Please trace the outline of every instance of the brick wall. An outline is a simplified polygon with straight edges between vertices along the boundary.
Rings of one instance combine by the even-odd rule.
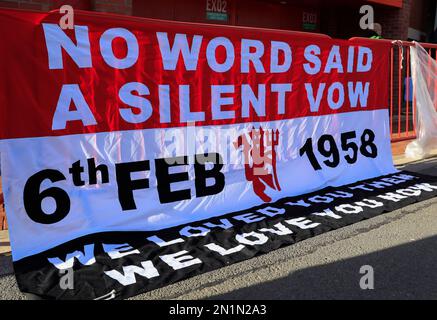
[[[0,0],[0,7],[4,7],[24,9],[32,10],[47,11],[57,8],[64,4],[70,4],[76,9],[82,9],[103,12],[115,13],[128,15],[132,15],[132,0]]]
[[[411,3],[410,18],[410,27],[415,29],[420,32],[422,32],[429,36],[434,30],[434,19],[436,11],[436,0],[423,0],[421,1],[414,1]]]
[[[51,9],[53,1],[51,0],[0,0],[0,7],[16,8],[21,9],[34,10],[47,11]]]
[[[132,4],[133,0],[0,0],[0,7],[7,7],[47,11],[56,8],[63,4],[71,4],[75,8],[128,15],[132,15]],[[383,37],[390,39],[399,39],[406,40],[408,36],[408,28],[410,24],[410,14],[412,7],[413,1],[424,1],[422,0],[403,0],[403,8],[397,8],[380,5],[375,5],[376,21],[382,24]],[[326,15],[332,18],[333,24],[329,25],[327,33],[335,33],[336,23],[334,21],[339,22],[338,12],[340,7],[334,7],[330,13],[327,9]]]
[[[95,11],[113,13],[128,15],[132,15],[132,0],[94,0],[93,2],[92,0],[93,6],[93,10]]]
[[[384,38],[391,39],[407,40],[408,36],[408,28],[410,24],[410,18],[411,4],[413,0],[403,0],[403,8],[378,7],[375,11],[376,17],[376,22],[380,23],[382,27],[382,33]]]

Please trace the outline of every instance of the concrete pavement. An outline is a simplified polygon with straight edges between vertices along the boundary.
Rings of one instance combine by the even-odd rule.
[[[132,299],[298,299],[437,299],[437,197],[340,229],[335,230],[264,255],[137,296]],[[12,271],[10,257],[0,256],[0,299],[24,299],[23,295],[18,291]],[[437,158],[404,165],[401,169],[437,175]],[[362,276],[359,272],[362,265],[370,265],[374,268],[375,290],[362,290],[358,284]]]

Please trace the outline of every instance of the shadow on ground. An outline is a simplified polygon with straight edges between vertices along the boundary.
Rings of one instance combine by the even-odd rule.
[[[420,173],[425,174],[433,175],[437,176],[437,158],[432,158],[424,161],[410,163],[405,165],[399,166],[398,165],[398,169],[403,170],[411,171]]]
[[[0,278],[7,275],[13,274],[13,270],[12,257],[9,255],[0,255]]]
[[[434,236],[373,253],[339,261],[329,264],[307,268],[293,273],[286,277],[241,289],[235,290],[225,294],[213,296],[209,299],[260,299],[264,300],[277,299],[437,299],[437,236]],[[369,265],[373,267],[374,273],[374,290],[362,290],[359,285],[362,275],[358,272],[363,265]]]

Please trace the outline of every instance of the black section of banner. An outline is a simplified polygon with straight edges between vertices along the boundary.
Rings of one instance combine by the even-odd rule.
[[[315,192],[303,195],[283,198],[275,202],[265,204],[217,217],[152,232],[108,232],[89,235],[71,241],[42,253],[13,262],[18,285],[22,291],[36,294],[48,299],[88,299],[125,298],[161,287],[178,281],[260,255],[331,230],[339,228],[421,201],[437,196],[437,177],[403,171],[397,173],[366,180],[339,187],[328,187]],[[61,263],[62,271],[53,266]],[[162,240],[161,246],[156,243],[158,239]]]

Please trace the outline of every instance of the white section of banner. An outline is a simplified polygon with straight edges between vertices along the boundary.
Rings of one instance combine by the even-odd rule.
[[[252,127],[279,130],[279,139],[277,147],[277,174],[281,191],[266,186],[266,192],[274,201],[286,196],[293,196],[314,191],[329,186],[337,186],[396,172],[392,162],[387,110],[355,112],[261,123],[237,124],[222,126],[152,129],[64,136],[5,140],[0,142],[2,150],[1,161],[5,195],[8,205],[6,209],[13,251],[13,260],[17,260],[46,250],[78,237],[98,232],[111,231],[144,231],[157,230],[204,219],[248,208],[264,202],[253,191],[253,183],[246,180],[241,149],[237,149],[233,143],[240,134],[249,132]],[[194,185],[194,171],[192,165],[171,168],[170,172],[188,171],[191,180],[172,184],[171,190],[191,189],[191,199],[165,204],[160,203],[158,195],[154,160],[158,158],[199,154],[207,151],[220,153],[225,161],[222,171],[225,175],[225,186],[223,191],[215,195],[197,198]],[[67,180],[51,183],[48,179],[41,184],[40,191],[55,186],[66,190],[71,200],[71,210],[65,218],[55,224],[41,224],[30,219],[24,208],[23,197],[24,186],[29,177],[44,169],[54,169],[62,172]],[[123,211],[118,198],[118,190],[114,163],[150,160],[150,171],[132,174],[132,179],[150,178],[150,188],[132,191],[138,209]],[[376,158],[365,157],[359,150],[357,162],[350,164],[343,157],[353,151],[342,151],[341,133],[355,131],[357,138],[350,140],[361,146],[361,137],[365,129],[374,131],[378,153]],[[333,135],[339,152],[339,164],[334,168],[326,166],[323,161],[333,159],[324,157],[317,151],[317,141],[324,134]],[[96,165],[107,164],[109,171],[109,183],[88,186],[87,158],[94,158]],[[314,152],[322,169],[315,171],[306,154],[300,155],[299,151],[309,137],[313,139]],[[80,187],[75,187],[68,169],[79,160],[84,168],[82,176],[86,184]],[[43,210],[48,213],[54,211],[54,200],[46,197],[42,203]],[[194,136],[201,140],[206,136],[213,145],[204,150]],[[330,149],[328,142],[325,149]]]

